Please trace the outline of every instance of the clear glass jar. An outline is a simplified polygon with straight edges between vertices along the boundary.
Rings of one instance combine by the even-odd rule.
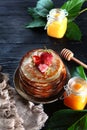
[[[64,104],[72,109],[77,110],[83,110],[86,105],[87,101],[87,81],[84,80],[84,79],[77,77],[73,77],[75,78],[71,78],[68,83],[64,88],[65,89],[64,96]]]
[[[46,24],[47,33],[49,36],[57,38],[62,38],[64,35],[66,31],[67,27],[67,17],[65,17],[69,14],[68,13],[65,9],[61,9],[55,8],[57,9],[52,9],[47,16],[47,26]]]

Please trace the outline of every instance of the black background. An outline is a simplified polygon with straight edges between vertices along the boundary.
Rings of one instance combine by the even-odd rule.
[[[27,11],[28,7],[34,7],[36,4],[37,0],[0,0],[0,64],[3,68],[3,72],[8,73],[9,73],[10,83],[14,88],[13,79],[13,75],[19,63],[21,58],[27,51],[38,48],[44,48],[45,45],[48,48],[50,48],[60,53],[61,50],[65,47],[73,51],[75,55],[75,57],[81,60],[85,63],[87,64],[87,12],[84,13],[79,16],[76,20],[76,22],[79,26],[82,32],[82,39],[80,42],[74,41],[70,41],[65,38],[59,40],[59,39],[52,38],[47,36],[46,31],[43,31],[45,30],[41,28],[35,29],[26,29],[25,27],[31,19]],[[48,115],[52,114],[55,111],[62,108],[65,108],[62,101],[57,101],[57,102],[50,104],[48,104],[44,105],[44,108]],[[53,0],[55,6],[60,8],[60,6],[67,0],[63,0],[57,1],[59,0]],[[76,63],[64,61],[70,69],[72,69],[72,66],[78,65]],[[87,2],[84,3],[83,8],[87,7]]]

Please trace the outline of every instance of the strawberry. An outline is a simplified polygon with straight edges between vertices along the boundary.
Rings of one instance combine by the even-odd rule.
[[[51,53],[47,52],[43,52],[40,57],[41,57],[41,63],[44,64],[48,65],[49,67],[52,63],[53,55]]]
[[[44,64],[40,64],[39,63],[38,68],[40,71],[41,72],[43,73],[46,72],[47,68],[48,70],[48,65]]]
[[[52,53],[47,52],[43,52],[43,54],[42,52],[40,56],[36,55],[35,55],[31,58],[33,58],[33,61],[37,67],[38,67],[39,71],[43,73],[47,71],[48,67],[52,64],[53,57]]]
[[[31,58],[33,58],[33,63],[34,61],[35,65],[39,65],[41,63],[41,59],[40,56],[35,55]]]

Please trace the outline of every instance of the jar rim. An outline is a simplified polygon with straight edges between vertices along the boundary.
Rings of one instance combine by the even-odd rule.
[[[87,81],[86,81],[83,79],[79,77],[74,77],[69,80],[67,85],[65,86],[64,87],[64,88],[68,95],[72,94],[70,93],[78,95],[86,93],[86,88],[87,90],[86,84],[87,86]],[[75,86],[74,87],[75,84],[80,85],[82,86],[76,86],[79,88],[74,88]]]

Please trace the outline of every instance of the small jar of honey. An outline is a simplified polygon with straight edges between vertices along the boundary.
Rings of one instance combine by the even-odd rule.
[[[68,83],[64,88],[65,89],[64,96],[64,104],[70,108],[74,110],[83,110],[85,108],[87,101],[87,81],[81,78],[77,77],[74,77],[70,79]]]
[[[69,14],[68,13],[65,9],[60,9],[54,8],[56,9],[52,9],[47,16],[47,22],[46,27],[48,36],[50,36],[56,38],[62,38],[64,35],[67,29],[67,17],[65,17]]]

